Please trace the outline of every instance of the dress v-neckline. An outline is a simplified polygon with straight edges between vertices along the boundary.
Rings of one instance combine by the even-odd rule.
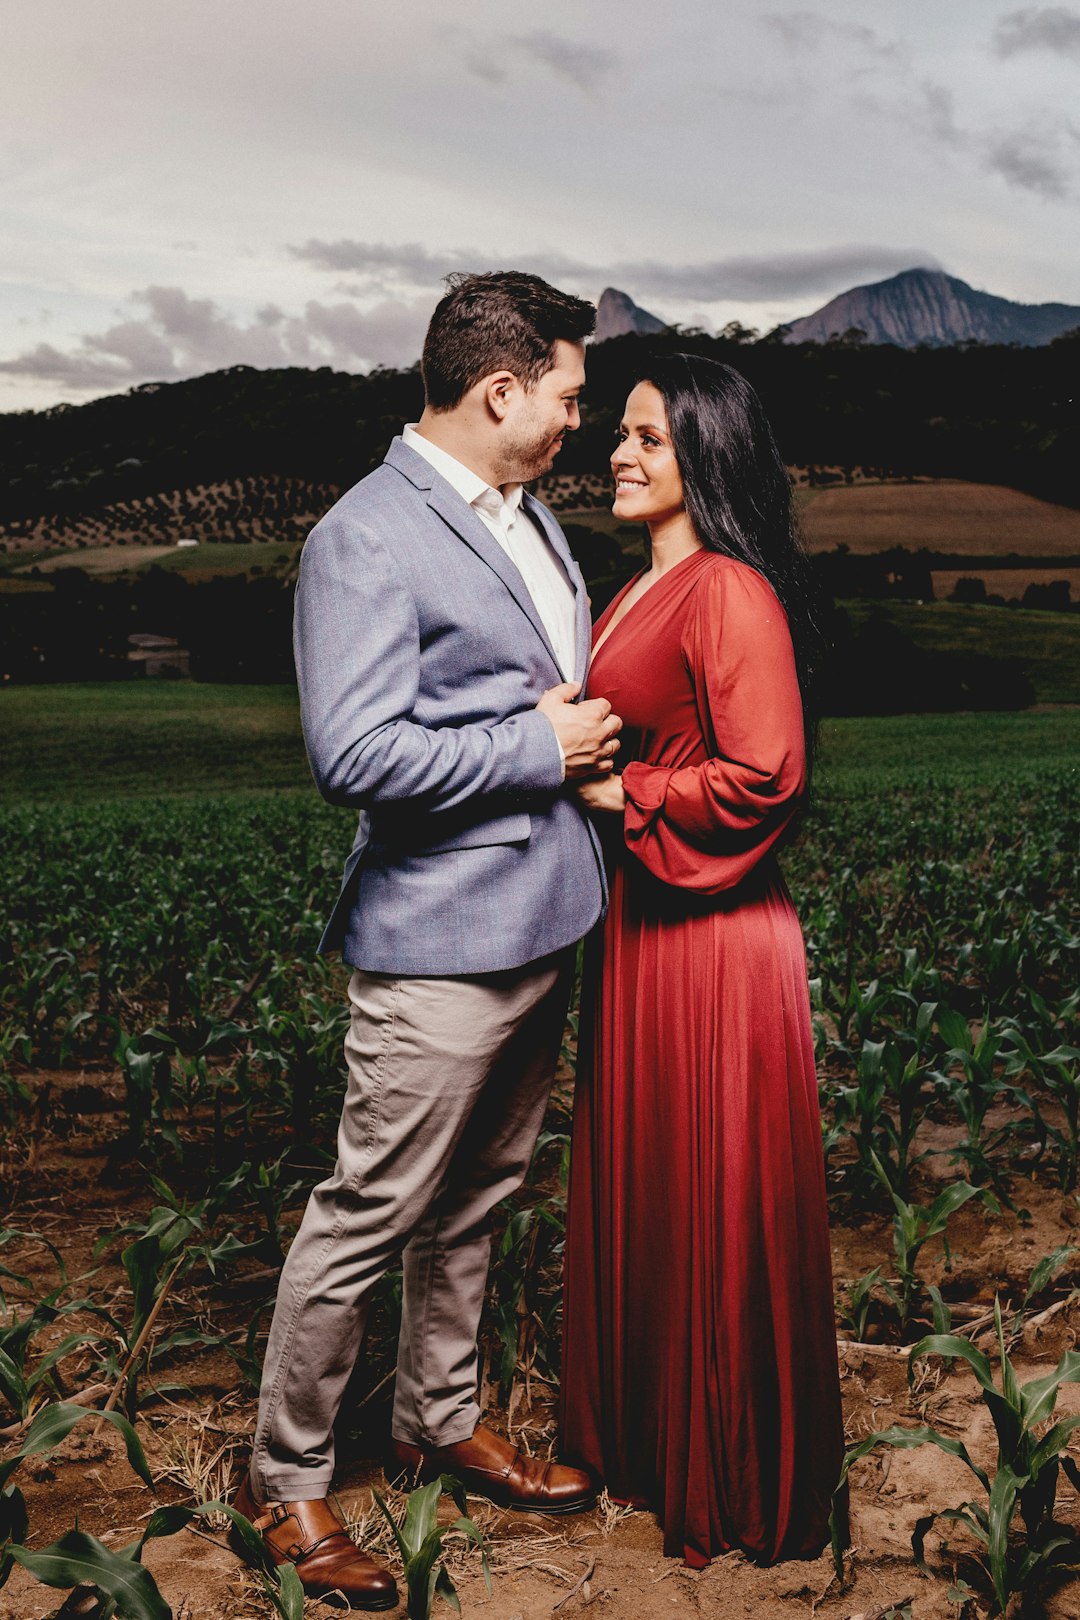
[[[600,639],[591,649],[591,662],[595,660],[611,639],[642,604],[674,574],[680,571],[686,563],[705,554],[708,548],[699,547],[666,570],[614,623],[606,626]],[[617,609],[618,605],[644,573],[643,569],[630,579],[613,600],[609,609],[613,614]]]

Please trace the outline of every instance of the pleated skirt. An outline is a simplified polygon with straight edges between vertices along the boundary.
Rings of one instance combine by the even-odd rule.
[[[587,953],[568,1209],[561,1420],[563,1456],[594,1468],[615,1498],[655,1510],[663,1527],[665,1553],[697,1566],[736,1546],[764,1562],[817,1555],[827,1541],[830,1498],[841,1467],[843,1444],[823,1163],[804,945],[797,917],[776,865],[768,860],[741,889],[720,897],[685,896],[623,861],[614,870],[609,918]]]

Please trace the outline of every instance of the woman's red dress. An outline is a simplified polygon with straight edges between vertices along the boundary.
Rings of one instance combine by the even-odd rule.
[[[843,1450],[825,1190],[806,965],[801,930],[773,852],[804,791],[804,747],[800,696],[786,616],[767,581],[742,563],[702,550],[675,565],[633,606],[595,653],[587,696],[607,698],[624,722],[621,755],[627,804],[621,840],[613,817],[611,909],[586,975],[570,1184],[564,1317],[563,1454],[595,1468],[614,1497],[653,1508],[663,1524],[665,1552],[698,1565],[734,1546],[767,1561],[817,1554],[828,1539],[827,1518]],[[621,594],[597,623],[600,640]]]

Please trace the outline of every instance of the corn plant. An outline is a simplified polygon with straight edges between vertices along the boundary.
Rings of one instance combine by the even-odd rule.
[[[917,1565],[927,1574],[924,1552],[926,1534],[938,1520],[963,1524],[976,1539],[993,1588],[997,1612],[1006,1616],[1013,1597],[1031,1592],[1054,1565],[1074,1565],[1080,1556],[1080,1536],[1054,1519],[1059,1473],[1063,1471],[1074,1488],[1080,1491],[1080,1469],[1064,1449],[1080,1421],[1080,1414],[1051,1423],[1061,1384],[1080,1382],[1080,1352],[1067,1351],[1053,1373],[1020,1385],[1008,1355],[999,1302],[995,1301],[1000,1383],[995,1382],[989,1358],[962,1336],[934,1334],[914,1346],[909,1361],[909,1381],[913,1381],[915,1361],[931,1354],[966,1361],[973,1370],[997,1435],[997,1458],[992,1472],[975,1463],[963,1443],[929,1426],[909,1429],[897,1426],[870,1434],[846,1453],[834,1500],[831,1524],[833,1553],[838,1573],[843,1576],[844,1488],[851,1465],[881,1444],[907,1449],[930,1443],[965,1463],[985,1493],[986,1503],[966,1501],[953,1508],[935,1510],[918,1520],[911,1540]]]
[[[1080,1143],[1080,1047],[1059,1043],[1047,1051],[1038,1051],[1015,1020],[1008,1020],[1003,1027],[1006,1049],[1011,1055],[1013,1068],[1029,1070],[1060,1106],[1064,1120],[1063,1127],[1050,1123],[1039,1112],[1043,1132],[1057,1144],[1060,1180],[1064,1191],[1071,1191],[1076,1186]]]
[[[60,1377],[60,1365],[74,1350],[101,1343],[102,1333],[77,1332],[66,1336],[30,1367],[36,1337],[65,1316],[87,1313],[110,1319],[90,1298],[63,1299],[70,1286],[61,1257],[53,1244],[37,1235],[3,1228],[0,1232],[0,1248],[17,1239],[31,1239],[47,1247],[56,1261],[61,1280],[22,1315],[10,1305],[0,1288],[0,1391],[20,1420],[26,1421],[49,1393],[63,1393]],[[0,1277],[31,1290],[31,1279],[0,1265]]]
[[[17,1452],[0,1465],[0,1587],[5,1584],[16,1561],[45,1585],[67,1588],[86,1583],[104,1593],[116,1612],[143,1620],[169,1620],[169,1612],[148,1572],[126,1553],[117,1553],[77,1529],[44,1548],[31,1548],[26,1544],[30,1533],[26,1501],[19,1487],[9,1482],[23,1459],[48,1453],[60,1445],[77,1423],[89,1417],[104,1418],[122,1434],[130,1467],[150,1489],[152,1481],[143,1450],[130,1424],[116,1413],[99,1414],[82,1407],[63,1403],[46,1406],[37,1414]]]
[[[840,1314],[840,1325],[850,1330],[858,1343],[865,1342],[870,1309],[873,1301],[873,1289],[880,1282],[882,1269],[879,1265],[868,1273],[852,1282],[846,1290],[846,1303]]]
[[[855,1086],[837,1088],[834,1099],[834,1128],[850,1132],[857,1151],[855,1179],[863,1190],[875,1180],[874,1159],[885,1164],[889,1169],[891,1186],[906,1192],[912,1168],[923,1155],[913,1155],[914,1138],[926,1112],[928,1074],[925,1057],[937,1008],[936,1003],[923,1003],[918,1007],[913,1034],[913,1050],[906,1060],[896,1037],[886,1032],[881,1040],[864,1039],[858,1056]]]
[[[1030,1099],[1007,1080],[1004,1071],[1004,1059],[1007,1055],[1005,1034],[987,1018],[976,1039],[967,1020],[951,1007],[941,1007],[937,1017],[939,1030],[949,1046],[944,1060],[951,1068],[932,1071],[942,1098],[955,1110],[967,1132],[955,1150],[955,1157],[964,1160],[972,1177],[980,1182],[994,1178],[990,1154],[1015,1132],[1010,1121],[987,1134],[986,1117],[992,1105],[1003,1099],[1025,1101],[1031,1110]]]
[[[401,1522],[394,1519],[381,1495],[374,1490],[375,1498],[389,1525],[403,1562],[409,1620],[429,1620],[436,1595],[441,1596],[456,1612],[461,1613],[457,1592],[443,1558],[444,1544],[448,1539],[456,1538],[479,1547],[484,1576],[489,1594],[492,1590],[486,1543],[480,1530],[468,1515],[465,1493],[459,1480],[443,1475],[438,1479],[409,1492]],[[449,1524],[438,1524],[438,1504],[444,1493],[452,1497],[460,1516]]]
[[[117,1552],[76,1526],[48,1545],[32,1548],[27,1545],[30,1529],[25,1499],[18,1487],[9,1482],[22,1460],[54,1451],[80,1421],[89,1418],[107,1421],[121,1433],[130,1466],[149,1489],[154,1485],[142,1447],[130,1423],[120,1415],[61,1403],[45,1407],[33,1421],[18,1452],[0,1465],[0,1588],[6,1583],[14,1563],[19,1563],[43,1585],[63,1589],[88,1586],[98,1594],[97,1614],[104,1620],[114,1615],[126,1620],[171,1620],[172,1612],[140,1559],[147,1541],[180,1531],[195,1518],[223,1513],[233,1521],[234,1531],[281,1620],[303,1620],[304,1594],[295,1569],[290,1563],[276,1568],[261,1537],[236,1509],[217,1501],[192,1507],[167,1507],[154,1510],[140,1538]]]
[[[972,1198],[979,1198],[995,1212],[1001,1212],[992,1194],[963,1182],[954,1183],[944,1189],[929,1206],[914,1205],[904,1201],[893,1188],[881,1163],[874,1156],[873,1167],[879,1180],[889,1193],[894,1209],[893,1246],[896,1259],[899,1287],[884,1282],[882,1286],[896,1309],[901,1336],[906,1331],[913,1309],[925,1291],[938,1322],[943,1320],[944,1307],[939,1291],[921,1282],[916,1269],[921,1250],[931,1238],[942,1236],[947,1267],[950,1261],[947,1233],[948,1221],[955,1212]]]
[[[191,1205],[175,1197],[165,1183],[152,1176],[153,1190],[169,1201],[155,1207],[144,1225],[123,1227],[102,1241],[107,1244],[119,1236],[134,1236],[134,1241],[122,1250],[120,1258],[132,1290],[132,1319],[125,1328],[114,1322],[128,1352],[123,1368],[110,1367],[113,1376],[124,1384],[128,1414],[133,1417],[138,1405],[138,1383],[149,1357],[148,1337],[166,1296],[183,1273],[201,1261],[214,1276],[219,1267],[255,1250],[259,1246],[243,1244],[230,1230],[216,1243],[207,1234],[208,1214],[212,1201],[205,1198]],[[197,1344],[207,1348],[226,1344],[220,1337],[190,1327],[167,1334],[156,1347],[160,1354]]]

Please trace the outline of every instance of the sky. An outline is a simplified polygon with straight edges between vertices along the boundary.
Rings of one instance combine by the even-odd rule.
[[[0,410],[37,409],[233,365],[327,365],[354,371],[415,361],[444,274],[455,269],[527,268],[591,299],[612,284],[664,319],[715,329],[732,320],[763,330],[813,310],[839,292],[919,264],[941,268],[985,290],[1027,302],[1080,302],[1080,4],[1020,7],[987,0],[820,0],[805,7],[773,0],[547,0],[543,6],[463,0],[0,0],[0,242]]]

